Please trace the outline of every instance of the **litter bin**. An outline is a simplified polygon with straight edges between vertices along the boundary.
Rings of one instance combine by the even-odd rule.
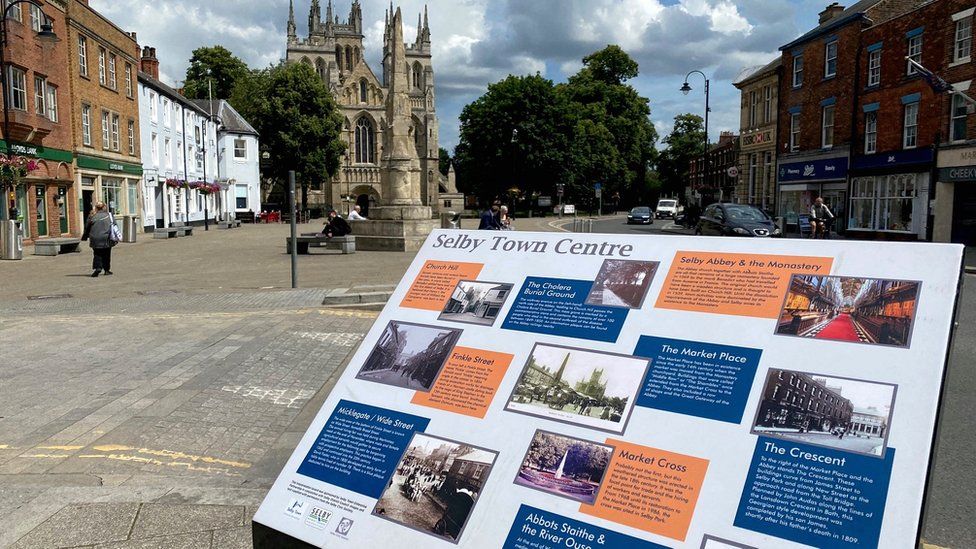
[[[0,223],[0,259],[7,260],[21,260],[23,257],[23,233],[17,221],[13,220],[5,220]]]
[[[139,218],[135,216],[122,216],[122,241],[126,243],[134,243],[137,241],[138,223]]]

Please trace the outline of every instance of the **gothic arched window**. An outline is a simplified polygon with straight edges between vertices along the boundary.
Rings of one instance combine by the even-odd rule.
[[[345,50],[345,54],[347,70],[352,70],[353,66],[352,57],[352,49],[350,46],[346,46]]]
[[[419,62],[415,62],[413,66],[413,87],[417,89],[423,89],[422,76],[422,68]]]
[[[317,58],[316,63],[316,70],[319,77],[324,81],[326,78],[326,64],[322,58]]]
[[[336,62],[338,67],[341,72],[344,66],[343,63],[343,51],[341,46],[336,46]]]
[[[362,116],[357,122],[355,132],[355,158],[357,163],[374,163],[374,129],[370,121],[366,116]]]
[[[313,64],[311,60],[307,57],[303,57],[301,60],[301,62],[309,66],[313,66]]]
[[[366,103],[368,99],[367,90],[368,92],[367,83],[366,78],[362,78],[359,83],[359,94],[360,102]]]

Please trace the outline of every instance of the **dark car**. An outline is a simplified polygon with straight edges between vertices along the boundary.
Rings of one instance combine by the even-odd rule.
[[[649,207],[634,207],[629,213],[627,219],[627,224],[653,224],[654,217]]]
[[[773,219],[760,209],[750,205],[726,203],[719,203],[708,206],[701,215],[695,230],[695,234],[706,235],[754,237],[777,237],[781,235],[780,229],[776,227]]]

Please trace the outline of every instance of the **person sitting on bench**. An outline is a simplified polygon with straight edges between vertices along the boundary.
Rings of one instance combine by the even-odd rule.
[[[339,216],[335,209],[331,209],[328,214],[328,220],[321,233],[328,236],[329,238],[346,236],[352,232],[350,225],[343,218]]]

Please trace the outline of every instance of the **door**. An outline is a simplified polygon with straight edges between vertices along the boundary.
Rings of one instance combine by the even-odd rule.
[[[161,228],[165,227],[164,206],[163,200],[164,198],[163,188],[160,184],[154,187],[154,206],[156,227]]]
[[[365,194],[362,194],[357,197],[356,204],[360,206],[361,210],[361,215],[365,217],[369,217],[369,195]]]
[[[43,185],[35,185],[35,207],[37,226],[37,237],[43,237],[48,235],[47,222],[46,187]]]
[[[968,246],[976,245],[976,186],[969,184],[955,183],[953,198],[954,202],[953,211],[953,217],[952,242],[964,244]]]
[[[61,186],[58,189],[58,205],[60,225],[60,232],[63,236],[69,233],[69,226],[67,210],[68,204],[67,187]]]
[[[93,208],[93,202],[94,190],[82,190],[82,213],[84,224],[87,224],[87,220],[91,213]]]
[[[846,228],[846,213],[847,195],[846,191],[836,190],[824,190],[821,196],[830,210],[834,215],[834,220],[832,228],[832,232],[843,233]]]

